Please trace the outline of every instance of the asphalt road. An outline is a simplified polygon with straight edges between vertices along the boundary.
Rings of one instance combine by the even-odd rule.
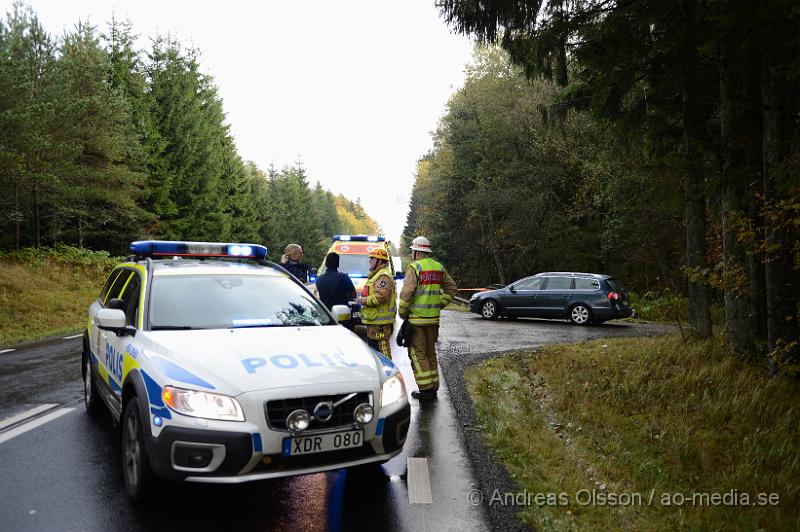
[[[464,366],[501,352],[546,344],[608,336],[658,334],[663,327],[625,323],[583,328],[556,321],[527,320],[486,322],[472,313],[444,312],[440,336],[440,362],[445,378],[437,403],[419,405],[412,399],[412,422],[403,453],[383,466],[383,473],[367,478],[348,476],[347,470],[232,486],[177,484],[168,486],[158,499],[147,505],[132,504],[126,496],[121,474],[119,434],[109,419],[93,420],[83,411],[80,366],[81,338],[56,339],[6,351],[0,348],[0,529],[13,531],[116,531],[189,529],[338,531],[359,530],[466,531],[517,528],[512,509],[471,503],[470,492],[477,488],[488,494],[495,488],[513,492],[513,485],[485,448],[479,433],[472,429],[475,416],[461,380]],[[425,458],[430,481],[431,503],[413,503],[409,498],[407,467],[409,458]],[[404,373],[411,392],[414,382],[405,350],[397,348],[393,358]],[[41,410],[37,415],[9,425],[15,416],[26,416],[34,407]]]

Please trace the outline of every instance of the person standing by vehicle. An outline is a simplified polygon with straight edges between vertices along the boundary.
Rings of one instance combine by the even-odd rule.
[[[361,312],[361,320],[366,326],[369,345],[391,360],[391,349],[389,341],[392,335],[396,312],[396,287],[389,264],[389,254],[384,248],[377,247],[369,253],[370,265],[370,273],[361,295],[356,301],[362,305]]]
[[[430,257],[432,251],[429,240],[423,236],[416,236],[410,246],[413,261],[406,269],[403,288],[400,294],[399,311],[400,317],[409,321],[413,326],[412,345],[408,349],[414,375],[419,390],[411,393],[412,397],[422,401],[431,401],[436,399],[439,386],[438,362],[434,344],[438,340],[440,310],[451,302],[457,291],[457,287],[451,276],[446,272],[442,264]]]
[[[302,262],[304,255],[302,247],[299,244],[291,243],[286,246],[283,256],[281,258],[281,265],[304,284],[308,282],[308,274],[311,268],[309,264]]]
[[[340,261],[339,254],[332,252],[326,256],[325,263],[325,272],[316,281],[317,292],[321,301],[330,310],[336,305],[347,305],[348,301],[356,299],[356,291],[351,279],[347,274],[338,271]]]

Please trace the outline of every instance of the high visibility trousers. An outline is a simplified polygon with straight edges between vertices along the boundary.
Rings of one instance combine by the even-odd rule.
[[[435,343],[438,338],[439,325],[414,325],[412,342],[412,346],[408,348],[409,354],[416,383],[420,391],[427,390],[438,390],[439,386],[439,377],[437,355],[435,349]]]
[[[391,359],[391,350],[390,341],[393,331],[393,325],[366,325],[368,341],[368,345],[380,352],[389,359]]]

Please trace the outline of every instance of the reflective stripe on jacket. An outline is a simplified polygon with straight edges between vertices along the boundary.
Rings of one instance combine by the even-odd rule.
[[[367,299],[361,309],[361,320],[364,324],[371,325],[390,325],[394,323],[396,314],[396,291],[391,271],[387,266],[378,270],[371,274],[365,284],[361,295]],[[391,291],[388,300],[383,303],[377,303],[377,294],[373,293],[373,283],[381,276],[386,276]]]
[[[417,274],[417,288],[413,300],[409,306],[409,321],[416,325],[429,325],[438,324],[442,302],[441,284],[444,274],[444,266],[431,258],[427,257],[411,264]]]

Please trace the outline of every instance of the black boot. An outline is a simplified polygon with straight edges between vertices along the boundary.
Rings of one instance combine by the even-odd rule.
[[[411,397],[417,399],[420,401],[432,401],[437,399],[437,394],[436,390],[423,390],[419,391],[415,391],[411,392]]]

